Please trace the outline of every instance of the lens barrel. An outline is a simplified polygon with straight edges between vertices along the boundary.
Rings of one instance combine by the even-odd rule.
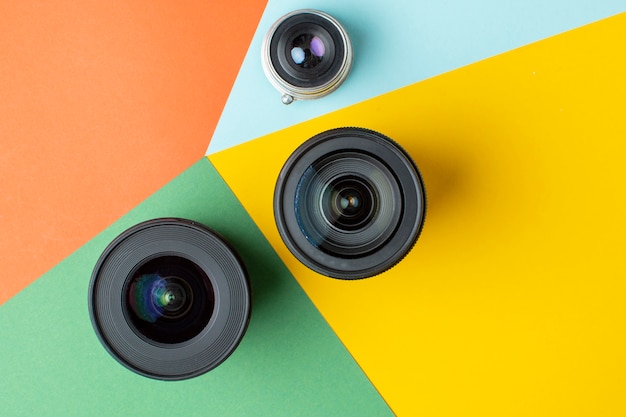
[[[346,31],[335,18],[319,10],[305,9],[292,12],[280,18],[269,30],[264,40],[262,50],[262,65],[267,78],[277,90],[281,92],[283,103],[290,104],[295,99],[313,99],[327,95],[339,87],[347,77],[352,64],[353,55],[351,43]]]
[[[426,208],[426,197],[422,178],[416,166],[407,153],[388,137],[370,130],[359,128],[340,128],[321,133],[303,143],[289,158],[281,170],[274,193],[274,215],[280,235],[289,250],[304,264],[320,274],[343,279],[356,279],[374,276],[390,268],[402,259],[414,245],[423,227]]]
[[[221,237],[205,226],[189,220],[174,218],[161,218],[147,221],[132,227],[121,234],[104,250],[93,271],[89,294],[89,311],[94,329],[103,345],[113,357],[126,367],[144,376],[165,380],[177,380],[190,378],[211,370],[224,361],[235,349],[244,335],[250,317],[251,299],[247,273],[237,254]]]

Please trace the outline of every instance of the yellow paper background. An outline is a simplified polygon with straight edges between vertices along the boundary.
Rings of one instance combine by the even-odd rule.
[[[626,68],[626,13],[613,17],[407,87],[213,155],[209,157],[280,256],[390,406],[400,416],[524,415],[609,416],[626,414],[626,290],[624,264],[626,249]],[[399,142],[412,156],[423,174],[428,197],[428,210],[424,230],[414,249],[400,264],[380,276],[359,281],[342,281],[319,276],[300,264],[283,245],[273,221],[272,200],[276,177],[286,159],[300,143],[323,130],[344,126],[360,126],[380,131]]]

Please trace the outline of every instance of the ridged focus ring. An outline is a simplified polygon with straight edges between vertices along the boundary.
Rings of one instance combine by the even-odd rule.
[[[321,133],[306,141],[292,153],[280,172],[274,195],[274,212],[277,228],[288,249],[305,265],[317,272],[334,278],[351,279],[370,277],[385,271],[401,260],[414,245],[423,227],[426,208],[426,197],[421,176],[410,156],[393,141],[380,133],[360,128],[340,128]]]
[[[147,221],[130,228],[117,237],[105,250],[98,261],[92,275],[89,294],[89,309],[95,331],[103,345],[113,357],[126,367],[144,376],[165,380],[178,380],[194,377],[212,369],[225,360],[236,348],[245,332],[250,314],[251,301],[247,273],[237,255],[222,238],[201,224],[187,220],[167,218]]]

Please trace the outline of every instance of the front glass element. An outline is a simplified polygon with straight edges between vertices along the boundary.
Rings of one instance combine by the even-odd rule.
[[[133,311],[139,319],[150,323],[154,323],[161,318],[165,318],[174,319],[183,316],[189,309],[193,302],[193,293],[189,285],[183,280],[175,276],[170,276],[164,277],[158,274],[144,274],[137,277],[131,285],[131,292],[129,301]]]
[[[128,283],[126,294],[127,309],[132,323],[140,334],[152,340],[162,343],[178,343],[191,339],[202,331],[208,323],[213,312],[214,304],[214,294],[209,278],[199,266],[187,259],[175,256],[164,256],[153,259],[146,263],[137,270]]]
[[[306,69],[314,68],[316,66],[321,62],[325,54],[326,48],[321,38],[312,34],[307,33],[299,35],[292,41],[291,48],[291,57],[294,63],[300,67]]]
[[[295,194],[294,209],[299,228],[310,244],[331,255],[348,258],[364,256],[374,251],[386,242],[394,234],[401,212],[402,198],[393,176],[381,162],[369,155],[346,152],[322,158],[314,163],[305,170],[298,183]]]

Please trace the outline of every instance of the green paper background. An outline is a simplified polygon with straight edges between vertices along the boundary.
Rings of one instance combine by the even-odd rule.
[[[0,416],[63,416],[106,415],[153,416],[161,415],[200,416],[380,416],[392,413],[275,253],[208,160],[202,159],[127,215],[108,228],[0,308]],[[88,284],[93,267],[101,252],[112,239],[128,227],[144,220],[158,217],[184,217],[204,223],[224,236],[241,256],[250,274],[253,294],[252,316],[246,335],[233,355],[213,371],[191,380],[172,382],[157,381],[136,375],[116,362],[100,344],[92,329],[87,306]]]

